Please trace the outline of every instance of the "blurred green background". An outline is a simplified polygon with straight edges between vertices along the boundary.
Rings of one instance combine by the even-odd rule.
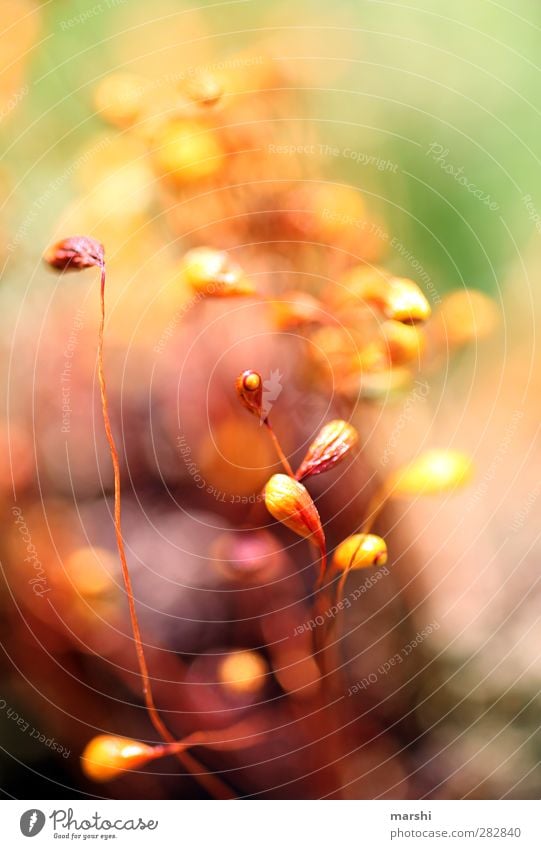
[[[401,240],[440,289],[466,284],[494,291],[536,230],[522,198],[531,194],[534,208],[541,208],[537,187],[541,151],[539,61],[541,6],[533,0],[459,2],[449,5],[433,0],[416,3],[343,0],[331,6],[318,0],[284,5],[268,0],[200,4],[195,27],[192,4],[159,0],[149,5],[145,0],[42,2],[38,30],[28,58],[28,92],[0,123],[3,162],[18,175],[17,210],[19,217],[62,171],[98,123],[90,98],[95,82],[113,69],[144,70],[160,61],[160,50],[169,68],[175,56],[179,69],[198,52],[217,61],[267,38],[276,61],[288,61],[299,73],[299,88],[305,88],[311,123],[323,143],[390,161],[387,171],[343,156],[327,157],[327,172],[360,187],[370,197],[370,206],[380,210],[390,232]],[[68,179],[56,190],[47,207],[47,220],[62,208],[72,188]],[[492,210],[455,178],[456,169],[498,208]],[[437,145],[452,173],[447,173],[429,152],[430,144]],[[408,259],[391,253],[389,264],[407,270]],[[33,222],[37,232],[44,226],[40,215]]]

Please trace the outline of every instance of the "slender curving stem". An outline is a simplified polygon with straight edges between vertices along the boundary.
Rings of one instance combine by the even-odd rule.
[[[263,422],[271,437],[280,460],[287,474],[294,479],[295,476],[291,466],[281,447],[280,443],[273,429],[268,417],[263,420]]]
[[[128,603],[131,626],[142,683],[143,694],[148,714],[155,729],[164,742],[172,745],[177,742],[161,718],[155,705],[138,619],[130,574],[127,562],[121,527],[121,503],[120,464],[111,426],[104,368],[104,358],[103,354],[105,315],[105,288],[106,274],[105,261],[100,264],[101,271],[100,290],[100,318],[98,338],[98,374],[104,426],[114,472],[114,523],[116,540]],[[236,798],[234,794],[227,785],[216,776],[210,773],[191,755],[184,751],[176,751],[177,758],[210,794],[221,799]]]
[[[392,494],[384,483],[374,493],[369,502],[367,510],[367,517],[361,528],[361,533],[365,534],[369,533],[375,522]]]

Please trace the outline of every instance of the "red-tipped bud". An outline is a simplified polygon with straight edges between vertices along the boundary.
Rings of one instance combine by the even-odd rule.
[[[252,413],[260,418],[262,417],[262,403],[263,383],[260,375],[255,371],[247,369],[237,377],[235,384],[239,398],[243,405]]]
[[[266,507],[274,518],[302,537],[311,539],[322,551],[325,547],[325,539],[318,511],[309,493],[303,485],[287,475],[281,474],[274,474],[266,485],[264,493]]]
[[[358,442],[358,434],[355,428],[344,420],[333,420],[322,427],[317,436],[310,446],[307,453],[296,474],[297,480],[301,480],[309,476],[319,474],[335,467]]]
[[[81,760],[82,769],[88,778],[97,782],[104,782],[114,779],[127,770],[133,770],[156,757],[160,750],[129,738],[107,735],[98,735],[89,742],[82,753]]]
[[[104,262],[104,246],[96,240],[86,236],[74,236],[61,240],[48,248],[43,257],[44,261],[55,269],[62,270],[79,270],[91,267],[102,267]]]

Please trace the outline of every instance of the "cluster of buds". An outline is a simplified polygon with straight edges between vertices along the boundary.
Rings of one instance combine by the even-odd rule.
[[[442,298],[431,330],[431,304],[415,281],[394,275],[380,266],[385,239],[377,239],[377,227],[359,226],[370,222],[360,193],[347,187],[304,182],[291,157],[276,158],[272,150],[272,97],[287,96],[275,67],[264,66],[255,73],[250,88],[261,89],[260,120],[244,120],[252,105],[232,82],[205,72],[175,86],[155,103],[149,81],[129,74],[114,74],[100,82],[94,99],[102,118],[145,146],[161,192],[172,233],[182,237],[187,249],[179,261],[181,282],[193,299],[253,298],[266,313],[274,330],[292,332],[305,348],[308,378],[320,391],[329,376],[341,400],[382,398],[390,386],[403,390],[426,359],[446,345],[459,346],[488,332],[497,320],[491,300],[478,292],[460,292]],[[389,557],[386,540],[370,531],[388,500],[449,492],[471,479],[470,459],[455,451],[431,451],[392,473],[380,485],[366,513],[328,559],[324,523],[308,488],[312,477],[331,472],[348,457],[352,461],[360,439],[356,427],[344,418],[334,418],[319,428],[299,466],[294,470],[273,428],[263,402],[263,380],[258,372],[249,368],[239,375],[234,386],[241,405],[265,427],[284,470],[269,477],[262,490],[265,507],[274,519],[318,550],[320,568],[314,582],[320,598],[335,582],[338,597],[350,572],[384,565]],[[77,236],[58,241],[45,254],[46,263],[59,272],[97,267],[102,275],[99,371],[105,427],[115,474],[115,529],[147,709],[154,726],[164,743],[151,745],[124,737],[100,735],[89,743],[82,756],[83,772],[94,781],[107,781],[169,755],[182,756],[193,745],[235,748],[246,744],[242,728],[218,737],[202,730],[180,740],[174,739],[156,710],[138,624],[120,524],[120,482],[119,463],[109,419],[103,365],[105,259],[103,246],[91,237]],[[272,232],[291,268],[297,267],[309,243],[323,260],[326,278],[334,282],[315,291],[286,288],[278,299],[273,292],[257,292],[252,280],[249,250],[236,249],[239,244],[261,245],[261,233]],[[257,651],[241,650],[227,653],[216,668],[219,684],[229,695],[258,697],[272,673],[283,683],[288,675]],[[320,678],[312,653],[303,657],[308,689]],[[274,180],[247,182],[246,173],[266,173],[271,156]],[[235,564],[238,581],[245,580],[245,570]],[[225,185],[243,187],[242,191],[222,191]],[[186,234],[197,233],[196,245]]]

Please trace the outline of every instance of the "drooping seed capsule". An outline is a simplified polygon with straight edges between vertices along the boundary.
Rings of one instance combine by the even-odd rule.
[[[320,474],[336,466],[357,443],[359,438],[356,429],[350,424],[343,420],[333,420],[322,427],[309,449],[296,474],[296,478],[300,481],[309,476]]]
[[[246,277],[241,267],[232,261],[226,252],[204,247],[191,249],[185,256],[182,265],[182,272],[185,279],[196,294],[213,297],[224,297],[247,296],[255,294],[255,289],[253,285]]]
[[[304,486],[296,480],[284,474],[275,474],[270,479],[265,488],[264,494],[266,506],[272,516],[301,537],[311,539],[323,552],[325,548],[325,539],[319,515],[315,505],[310,495]]]
[[[360,569],[384,565],[387,561],[387,547],[385,542],[380,536],[369,534],[355,534],[346,538],[336,549],[333,556],[332,567],[337,570],[341,571],[353,569]]]
[[[258,372],[248,369],[241,373],[237,378],[235,384],[238,395],[241,402],[249,411],[260,418],[262,417],[262,404],[263,382],[261,377]]]
[[[384,310],[387,317],[396,321],[412,324],[425,321],[431,316],[431,308],[421,289],[411,280],[404,278],[391,278],[386,296],[386,302]]]
[[[73,236],[62,240],[52,245],[45,251],[43,258],[46,263],[57,270],[79,270],[92,267],[102,267],[104,262],[104,246],[96,240],[87,236]]]
[[[109,735],[97,735],[86,745],[81,757],[81,767],[86,776],[95,782],[105,782],[116,778],[126,770],[133,770],[156,757],[156,749],[133,739]]]
[[[406,497],[418,495],[434,495],[444,493],[467,484],[471,480],[473,473],[473,466],[469,457],[461,452],[442,450],[432,450],[425,453],[408,465],[394,473],[388,483],[388,489],[391,497]]]
[[[236,651],[228,655],[220,663],[218,669],[218,676],[221,683],[226,689],[238,694],[254,694],[263,688],[269,671],[266,661],[260,654],[254,651]]]

